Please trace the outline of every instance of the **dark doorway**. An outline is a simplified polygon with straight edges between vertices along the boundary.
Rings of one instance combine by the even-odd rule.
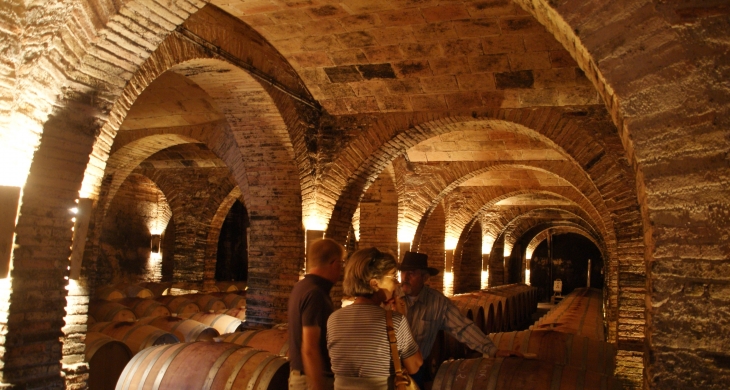
[[[247,230],[250,226],[247,211],[245,207],[238,199],[232,206],[222,226],[219,238],[217,253],[217,257],[215,279],[218,281],[247,281],[248,257],[248,237]]]

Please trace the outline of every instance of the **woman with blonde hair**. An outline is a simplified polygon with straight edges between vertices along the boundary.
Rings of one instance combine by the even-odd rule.
[[[397,262],[392,254],[380,251],[376,248],[367,248],[355,252],[346,263],[343,284],[344,295],[356,297],[354,303],[334,312],[330,317],[327,324],[327,345],[332,364],[332,370],[335,375],[335,390],[376,389],[392,389],[392,380],[388,380],[394,373],[389,340],[386,330],[386,310],[382,306],[393,301],[395,291],[399,283],[397,277]],[[412,336],[406,317],[394,311],[392,318],[397,344],[397,348],[405,370],[409,373],[416,373],[423,362],[419,349]]]

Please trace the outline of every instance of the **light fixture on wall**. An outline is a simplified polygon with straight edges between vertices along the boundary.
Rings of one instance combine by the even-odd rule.
[[[152,236],[151,234],[151,252],[154,253],[158,253],[160,252],[161,242],[161,235],[157,234],[153,234]]]
[[[18,208],[20,198],[21,188],[12,186],[0,186],[0,278],[6,278],[9,274],[11,258]]]
[[[78,280],[81,272],[81,267],[87,236],[93,203],[93,200],[88,198],[83,198],[78,200],[78,206],[71,211],[75,213],[75,218],[72,249],[70,260],[70,270],[69,279]]]

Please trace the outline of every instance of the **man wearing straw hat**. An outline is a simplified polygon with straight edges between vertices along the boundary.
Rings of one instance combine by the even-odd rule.
[[[439,330],[444,331],[470,348],[481,353],[486,357],[494,357],[497,351],[496,345],[470,320],[461,315],[457,307],[440,292],[430,288],[425,284],[431,276],[435,276],[440,272],[436,269],[427,266],[427,255],[414,252],[406,252],[399,268],[401,272],[401,287],[404,297],[405,305],[396,303],[396,309],[405,312],[414,338],[418,345],[425,362],[430,354]],[[418,373],[413,376],[420,388],[425,388],[424,383],[430,374],[427,370],[427,364],[423,364]]]

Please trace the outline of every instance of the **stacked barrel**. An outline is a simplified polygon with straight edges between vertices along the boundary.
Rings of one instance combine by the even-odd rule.
[[[97,290],[97,299],[90,302],[86,353],[90,368],[90,383],[94,389],[114,389],[123,368],[142,351],[158,346],[173,344],[214,340],[220,335],[242,330],[245,316],[245,292],[232,283],[223,283],[219,292],[176,295],[169,295],[172,284],[158,284],[106,286]]]
[[[433,383],[433,389],[478,389],[487,387],[497,389],[530,388],[535,389],[621,389],[621,383],[614,377],[616,350],[614,345],[605,342],[603,325],[601,291],[593,289],[577,289],[527,330],[492,333],[488,335],[500,351],[497,356],[516,355],[521,357],[463,359],[445,362],[441,365]],[[510,285],[496,290],[511,290]]]
[[[512,284],[495,288],[491,288],[470,293],[454,295],[451,299],[462,315],[471,320],[486,334],[495,332],[515,330],[528,323],[537,308],[537,289],[524,284]],[[472,352],[464,345],[446,333],[438,337],[436,342],[441,344],[434,346],[431,356],[431,364],[433,368],[437,368],[441,361],[448,359],[455,359],[467,357]]]

